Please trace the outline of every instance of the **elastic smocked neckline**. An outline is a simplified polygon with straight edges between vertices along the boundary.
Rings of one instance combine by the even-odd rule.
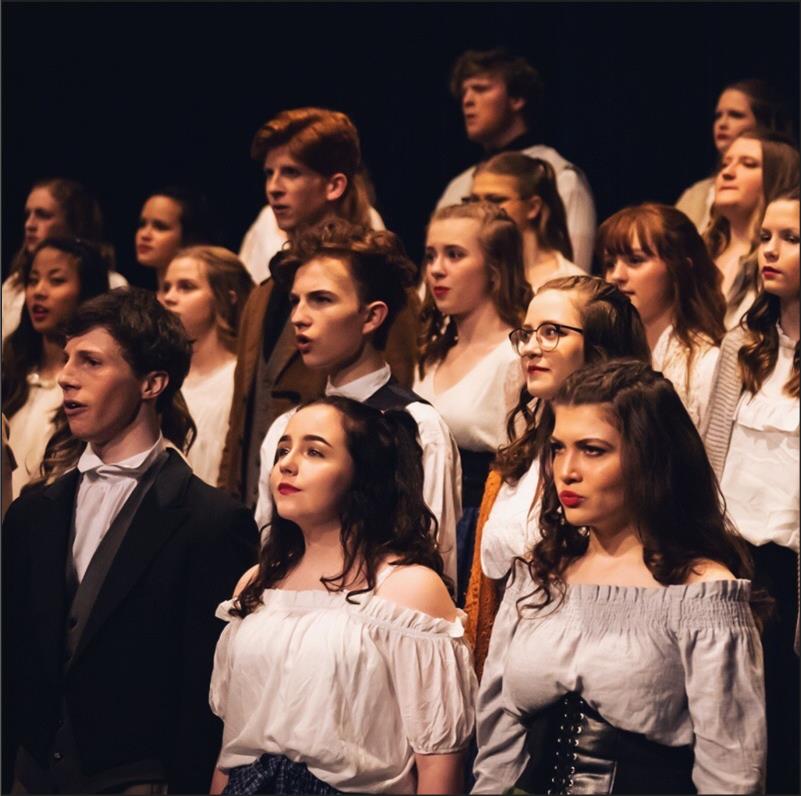
[[[603,584],[568,584],[566,590],[566,599],[571,600],[603,602],[662,602],[666,601],[716,598],[735,601],[749,601],[751,593],[751,581],[746,579],[721,580],[723,579],[687,584],[649,587],[637,586],[623,586]]]
[[[320,610],[346,610],[354,619],[370,624],[379,625],[402,633],[443,636],[460,639],[464,634],[466,615],[461,609],[457,609],[457,617],[452,621],[432,616],[422,611],[400,605],[379,595],[367,593],[353,595],[354,602],[347,601],[348,591],[331,592],[316,589],[303,590],[265,589],[263,593],[264,608],[274,607],[295,613],[302,613]],[[226,600],[219,605],[215,614],[219,618],[229,622],[240,618],[229,613],[235,600]]]
[[[607,584],[567,584],[565,591],[565,600],[570,601],[606,603],[621,602],[659,603],[667,601],[715,598],[728,601],[749,601],[751,594],[751,581],[747,579],[721,579],[687,584],[649,587],[641,586],[626,586]],[[508,588],[513,589],[523,595],[532,592],[534,587],[526,569],[518,563],[514,580]]]

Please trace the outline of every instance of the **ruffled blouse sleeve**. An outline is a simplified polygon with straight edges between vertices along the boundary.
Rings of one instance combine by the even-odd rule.
[[[693,728],[695,760],[692,777],[698,793],[764,793],[766,733],[763,662],[761,642],[749,605],[750,583],[746,581],[708,582],[709,592],[706,599],[682,602],[677,624],[679,648],[684,671],[688,708]]]
[[[475,720],[475,701],[477,682],[473,667],[471,650],[465,639],[462,616],[451,622],[376,599],[379,604],[377,615],[368,620],[377,645],[382,648],[388,663],[404,729],[410,747],[416,754],[445,754],[464,750],[469,743]],[[385,621],[387,610],[393,614],[391,624]]]
[[[228,623],[219,637],[215,651],[213,669],[210,685],[209,701],[212,712],[220,718],[225,720],[226,703],[232,666],[231,645],[236,632],[241,622],[240,618],[229,613],[234,604],[234,600],[227,600],[220,603],[215,612],[216,617]]]
[[[521,582],[527,582],[527,574],[518,562],[514,571],[515,579],[507,588],[493,626],[488,653],[484,666],[477,704],[477,733],[478,753],[474,766],[475,784],[472,793],[495,794],[505,791],[516,783],[528,763],[528,754],[526,748],[526,730],[519,715],[506,697],[503,690],[503,676],[507,653],[519,623],[517,601],[523,593],[520,589]]]

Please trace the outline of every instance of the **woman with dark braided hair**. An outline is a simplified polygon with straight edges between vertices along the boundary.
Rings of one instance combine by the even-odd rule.
[[[473,642],[476,667],[480,676],[488,647],[492,626],[502,593],[503,581],[515,559],[531,547],[538,537],[538,517],[539,453],[551,430],[553,417],[548,404],[565,379],[583,364],[626,355],[649,363],[650,357],[642,321],[629,299],[615,287],[596,277],[572,276],[554,279],[542,286],[530,303],[522,327],[513,331],[509,337],[522,362],[526,379],[508,423],[509,444],[500,449],[486,483],[479,516],[466,603],[468,634]]]
[[[704,439],[711,462],[720,481],[727,508],[740,533],[750,543],[756,566],[756,577],[777,601],[777,620],[767,625],[764,639],[769,733],[768,792],[795,793],[799,785],[798,747],[799,741],[799,663],[793,647],[798,611],[797,557],[799,550],[799,287],[799,191],[797,187],[768,204],[759,233],[758,258],[762,287],[741,325],[729,333],[723,341]]]
[[[499,793],[511,787],[530,793],[760,793],[763,786],[766,745],[762,658],[758,626],[761,598],[751,590],[751,563],[745,543],[736,535],[722,508],[719,491],[700,436],[670,381],[641,361],[613,360],[590,365],[570,375],[553,398],[554,428],[539,457],[543,478],[540,539],[527,556],[517,560],[495,623],[479,694],[475,793]]]
[[[243,793],[461,793],[461,757],[472,733],[476,684],[470,652],[430,526],[436,521],[422,498],[423,471],[415,421],[406,411],[380,411],[344,397],[329,396],[304,405],[288,420],[269,479],[275,509],[258,565],[244,575],[232,600],[222,604],[216,615],[229,622],[218,643],[211,686],[211,707],[224,721],[223,744],[210,792]]]

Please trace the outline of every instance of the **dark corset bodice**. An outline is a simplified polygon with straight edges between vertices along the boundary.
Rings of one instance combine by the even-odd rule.
[[[569,693],[553,705],[530,718],[527,724],[527,746],[531,761],[516,785],[514,792],[545,794],[674,794],[696,793],[691,777],[694,757],[691,746],[671,747],[648,740],[644,735],[614,728],[576,693]]]

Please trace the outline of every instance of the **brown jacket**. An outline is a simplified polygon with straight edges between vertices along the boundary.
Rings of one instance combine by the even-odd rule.
[[[234,378],[234,390],[227,435],[220,468],[219,486],[240,500],[244,500],[242,467],[245,454],[248,406],[253,394],[258,363],[261,355],[264,320],[274,283],[270,279],[252,291],[243,310],[237,345],[237,362]],[[281,334],[270,358],[272,406],[268,410],[269,422],[299,403],[323,395],[326,380],[325,375],[311,370],[305,366],[296,348],[293,335]],[[404,386],[411,387],[417,355],[417,340],[420,310],[420,302],[414,290],[408,290],[408,304],[394,321],[388,340],[385,355],[394,376]]]
[[[473,558],[466,595],[465,608],[467,616],[466,636],[473,646],[475,671],[480,679],[487,654],[493,625],[500,603],[500,581],[489,578],[482,572],[480,560],[481,542],[485,525],[503,482],[499,472],[491,470],[486,480],[476,528]]]

